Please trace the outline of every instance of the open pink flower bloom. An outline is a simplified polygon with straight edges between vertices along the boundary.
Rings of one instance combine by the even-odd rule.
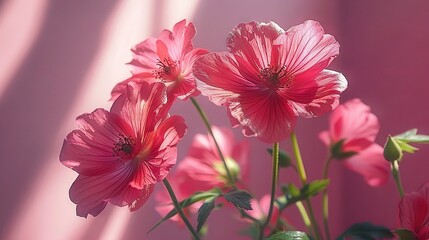
[[[116,98],[126,87],[127,83],[134,81],[137,82],[162,82],[167,86],[169,94],[184,100],[191,96],[199,95],[200,93],[196,88],[195,80],[192,71],[192,67],[196,59],[209,51],[199,48],[193,49],[192,40],[196,33],[195,27],[192,23],[186,24],[186,19],[175,24],[172,31],[166,29],[161,32],[158,38],[150,38],[140,43],[132,50],[134,54],[133,59],[130,64],[133,66],[132,77],[117,84],[112,91],[112,99]]]
[[[242,125],[245,136],[256,136],[263,141],[269,143],[277,142],[286,139],[294,128],[297,116],[314,117],[331,110],[338,105],[339,94],[347,88],[347,80],[339,73],[325,69],[339,53],[339,45],[331,35],[325,34],[318,22],[312,21],[307,21],[302,24],[291,28],[285,32],[276,23],[262,23],[254,22],[242,23],[234,28],[227,39],[228,52],[210,53],[203,56],[194,63],[194,76],[202,82],[198,84],[198,89],[213,102],[218,105],[226,105],[233,126]]]
[[[179,163],[177,167],[177,171],[184,179],[180,185],[181,191],[189,196],[198,191],[204,191],[209,190],[215,187],[228,187],[229,185],[225,169],[221,159],[217,151],[215,144],[210,135],[197,134],[194,138],[188,156]],[[223,154],[231,174],[233,178],[242,180],[245,179],[248,171],[247,163],[249,150],[249,146],[247,140],[236,144],[232,131],[227,128],[220,128],[213,126],[212,130]]]
[[[260,220],[262,221],[266,219],[268,215],[270,203],[270,195],[266,193],[258,202],[255,198],[251,200],[252,210],[247,211],[248,214],[256,219]],[[274,205],[274,206],[271,218],[269,222],[270,225],[274,227],[276,224],[277,219],[279,216],[279,212],[278,208]]]
[[[401,227],[405,228],[413,232],[417,238],[417,240],[425,240],[429,239],[429,183],[426,183],[420,188],[418,192],[414,192],[406,194],[401,201],[399,205],[399,216]]]
[[[377,117],[371,112],[369,106],[362,103],[360,99],[352,99],[337,107],[332,113],[330,117],[330,127],[329,131],[325,131],[320,133],[319,137],[327,146],[331,146],[343,140],[341,151],[343,153],[350,153],[355,154],[343,160],[345,166],[363,176],[368,184],[372,186],[378,186],[387,182],[390,171],[389,163],[383,158],[383,148],[374,142],[380,128]]]
[[[184,135],[187,129],[183,118],[179,116],[169,116],[167,110],[165,85],[159,83],[149,84],[143,83],[141,84],[130,84],[125,92],[116,99],[111,108],[110,112],[103,109],[97,109],[91,113],[82,115],[77,118],[78,128],[67,135],[60,154],[60,160],[63,164],[79,173],[70,190],[70,199],[77,204],[77,215],[85,218],[89,214],[96,216],[103,210],[108,202],[114,205],[121,206],[128,205],[132,212],[142,206],[153,191],[154,184],[164,179],[176,162],[177,154],[176,144]]]

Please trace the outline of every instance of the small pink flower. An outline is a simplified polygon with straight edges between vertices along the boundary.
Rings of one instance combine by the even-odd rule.
[[[102,109],[97,109],[91,113],[83,114],[77,118],[79,128],[66,135],[59,158],[63,164],[79,173],[70,190],[70,199],[77,204],[77,215],[85,218],[89,214],[96,216],[103,210],[108,202],[114,205],[121,206],[128,205],[131,211],[136,210],[143,205],[152,192],[154,184],[164,179],[176,161],[177,153],[176,145],[184,135],[187,128],[181,116],[168,116],[167,109],[165,85],[158,83],[151,84],[144,83],[140,84],[130,84],[125,92],[114,101],[110,111]]]
[[[330,117],[330,127],[329,131],[320,132],[319,138],[328,146],[332,146],[342,141],[341,148],[339,154],[345,154],[343,161],[346,167],[362,175],[370,186],[378,186],[387,182],[390,171],[389,163],[383,158],[383,148],[374,142],[380,128],[377,117],[371,112],[369,106],[362,103],[360,99],[353,99],[337,107],[332,113]],[[335,158],[342,158],[339,156],[332,156]]]
[[[429,239],[429,183],[426,183],[420,188],[418,192],[414,192],[406,194],[401,201],[399,205],[399,216],[400,222],[402,227],[411,231],[415,234],[417,240],[425,240]]]
[[[136,45],[133,51],[133,59],[130,64],[133,66],[132,73],[132,77],[117,84],[112,91],[112,99],[116,98],[126,87],[127,83],[132,81],[139,82],[162,82],[167,86],[169,94],[184,100],[190,97],[199,95],[200,93],[196,88],[195,80],[192,71],[192,67],[197,58],[198,58],[209,51],[199,48],[193,49],[192,40],[196,33],[195,27],[192,23],[186,24],[186,19],[175,24],[172,32],[166,29],[161,32],[158,38],[150,38]]]
[[[223,105],[227,107],[231,122],[235,126],[242,125],[245,136],[255,136],[267,143],[277,142],[286,139],[294,128],[297,116],[314,117],[331,110],[338,105],[339,94],[347,88],[347,80],[339,73],[325,69],[339,53],[339,45],[331,35],[325,34],[318,22],[312,21],[307,21],[302,24],[291,28],[286,32],[273,22],[267,23],[250,22],[240,24],[234,28],[227,39],[228,52],[210,53],[203,56],[194,63],[194,74],[202,83],[197,85],[199,90],[217,105]]]
[[[229,184],[224,166],[211,136],[200,134],[196,134],[190,148],[188,156],[178,164],[177,171],[184,179],[180,185],[181,191],[189,196],[198,191],[206,191],[216,187],[224,188],[229,186]],[[233,133],[229,128],[220,128],[213,126],[212,130],[223,154],[232,177],[240,180],[239,185],[245,179],[248,171],[247,163],[249,150],[248,142],[244,141],[236,144]]]
[[[270,203],[270,195],[266,193],[258,202],[255,198],[251,200],[252,210],[247,211],[248,214],[256,219],[260,220],[261,221],[265,221],[268,215]],[[272,227],[275,227],[277,220],[279,216],[279,210],[276,205],[274,205],[272,215],[270,220],[269,223]]]

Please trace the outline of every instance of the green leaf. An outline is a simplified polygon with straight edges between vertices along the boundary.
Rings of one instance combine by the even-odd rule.
[[[239,189],[235,189],[237,190],[232,190],[227,193],[223,195],[225,199],[229,202],[233,203],[236,207],[248,210],[252,210],[251,203],[251,199],[252,197],[247,191]]]
[[[401,140],[397,139],[396,140],[396,141],[399,146],[403,152],[412,153],[413,153],[419,149],[415,147],[410,145],[407,143]]]
[[[396,139],[401,140],[407,143],[411,142],[414,143],[429,143],[429,135],[421,135],[417,134],[417,129],[412,129],[400,134],[393,137]]]
[[[296,231],[290,231],[286,232],[278,232],[265,239],[266,240],[310,240],[314,238],[312,238],[304,232]]]
[[[316,180],[310,183],[303,186],[303,188],[299,189],[294,185],[290,184],[286,187],[282,187],[284,195],[276,199],[277,204],[279,205],[279,209],[283,209],[299,201],[305,200],[310,198],[316,195],[320,192],[324,190],[329,184],[329,180],[327,179],[323,179],[325,180]]]
[[[212,189],[212,190],[204,192],[199,192],[194,194],[188,198],[180,202],[180,207],[181,205],[182,209],[187,207],[197,202],[207,199],[211,197],[216,197],[221,195],[219,194],[221,194],[219,189]],[[155,224],[147,233],[149,233],[158,227],[160,224],[174,216],[178,213],[176,208],[173,208],[170,212]]]
[[[374,224],[367,222],[363,222],[365,223],[358,223],[353,225],[347,229],[344,233],[339,236],[336,240],[344,240],[348,239],[359,240],[376,240],[382,238],[393,238],[394,236],[390,229],[386,228],[387,227],[372,225]]]
[[[291,159],[290,155],[286,152],[282,150],[279,150],[279,166],[285,168],[290,167],[291,165]],[[272,156],[273,152],[273,149],[269,148],[271,149],[267,149],[268,153]]]
[[[199,233],[201,229],[204,225],[208,217],[215,206],[215,204],[214,204],[217,197],[218,196],[214,196],[207,199],[206,200],[201,206],[198,211],[197,224],[198,222],[196,231]]]
[[[385,144],[383,153],[384,157],[386,160],[391,162],[395,161],[399,161],[401,160],[403,155],[401,147],[399,145],[395,139],[389,135]]]
[[[411,231],[407,229],[395,229],[394,231],[400,238],[400,240],[416,240],[417,238],[414,233],[414,232]]]

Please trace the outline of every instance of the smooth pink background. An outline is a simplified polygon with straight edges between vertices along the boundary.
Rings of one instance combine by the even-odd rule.
[[[99,107],[109,108],[109,93],[114,84],[129,76],[129,66],[125,65],[131,58],[130,47],[150,36],[156,36],[164,28],[170,28],[183,17],[194,22],[198,32],[193,45],[215,51],[225,50],[225,39],[229,31],[238,23],[251,20],[276,22],[285,29],[309,19],[319,20],[327,33],[334,35],[341,45],[341,54],[329,68],[343,73],[349,81],[349,87],[342,96],[342,101],[358,97],[368,104],[380,119],[382,128],[377,141],[381,145],[388,134],[396,134],[411,128],[418,128],[420,132],[429,134],[429,103],[427,96],[429,88],[429,14],[429,2],[425,0],[407,1],[396,0],[324,1],[277,0],[263,1],[226,0],[206,1],[177,1],[97,0],[89,1],[17,0],[2,0],[0,4],[0,187],[1,194],[0,211],[0,239],[189,239],[187,231],[170,222],[165,223],[147,236],[145,232],[161,218],[154,210],[155,203],[153,197],[137,212],[130,214],[126,208],[109,207],[96,218],[83,219],[75,216],[75,205],[68,199],[68,189],[77,175],[60,164],[58,157],[63,140],[67,133],[76,127],[74,117]],[[330,188],[331,198],[331,226],[334,236],[356,221],[370,221],[390,227],[397,226],[397,206],[399,199],[393,180],[383,187],[373,188],[367,186],[361,177],[346,169],[339,163],[334,163],[330,171],[333,183]],[[296,131],[300,142],[309,180],[320,178],[322,163],[327,151],[316,137],[319,132],[327,128],[327,115],[317,119],[300,119]],[[265,149],[270,146],[248,138],[251,143],[251,187],[258,198],[267,192],[270,182],[270,159]],[[421,146],[421,150],[412,156],[406,155],[401,170],[405,191],[412,191],[428,180],[429,146]],[[207,239],[238,239],[235,234],[244,224],[237,221],[234,211],[222,210],[213,213],[208,221],[210,227]],[[205,129],[189,101],[174,105],[173,113],[185,116],[190,131],[180,144],[179,161],[184,157],[195,133],[204,133]],[[229,126],[225,109],[216,107],[203,97],[198,97],[213,123],[220,126]],[[297,180],[296,174],[289,170],[281,170],[281,183]],[[285,213],[299,226],[303,224],[294,209]],[[320,217],[320,197],[313,200]],[[283,141],[280,148],[290,149],[290,141]],[[243,138],[239,129],[235,129],[236,137]],[[164,187],[159,183],[156,190]]]

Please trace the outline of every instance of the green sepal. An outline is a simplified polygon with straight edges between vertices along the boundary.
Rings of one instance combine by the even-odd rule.
[[[343,139],[331,145],[330,149],[332,158],[338,160],[342,160],[350,157],[357,154],[357,152],[351,151],[343,151],[343,145],[345,140]]]
[[[399,236],[400,240],[416,240],[417,238],[415,234],[411,231],[407,229],[395,229],[394,232],[396,234]]]
[[[417,129],[411,129],[401,134],[394,136],[394,138],[405,142],[407,143],[411,142],[412,143],[419,143],[428,144],[429,142],[429,135],[425,135],[417,134]]]
[[[396,139],[389,135],[385,144],[383,154],[385,159],[390,162],[399,161],[402,159],[403,155],[403,154],[402,150],[400,146],[397,142]]]

